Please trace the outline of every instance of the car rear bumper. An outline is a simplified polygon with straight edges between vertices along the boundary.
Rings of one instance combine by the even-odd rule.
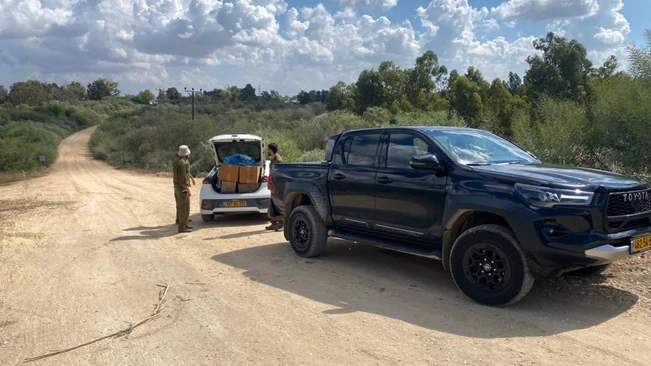
[[[238,199],[235,198],[231,199],[205,199],[201,200],[201,214],[222,213],[267,213],[270,205],[270,198],[254,198]],[[232,207],[226,206],[232,202],[246,202],[246,207]]]

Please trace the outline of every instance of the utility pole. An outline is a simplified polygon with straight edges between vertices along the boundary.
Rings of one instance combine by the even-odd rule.
[[[188,90],[185,86],[184,89],[191,97],[192,109],[192,120],[196,119],[195,118],[195,93],[198,93],[203,92],[202,88],[197,91],[196,92],[194,88],[191,88],[191,90]]]

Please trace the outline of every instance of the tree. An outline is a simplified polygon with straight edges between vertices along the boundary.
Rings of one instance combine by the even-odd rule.
[[[335,85],[330,88],[328,95],[325,102],[327,111],[343,110],[347,108],[348,102],[347,104],[346,84],[340,81]]]
[[[181,99],[182,98],[182,94],[180,93],[176,87],[171,87],[167,89],[165,93],[168,100],[172,101],[176,101]]]
[[[73,96],[74,99],[79,101],[87,99],[86,98],[86,88],[80,83],[76,81],[72,81],[71,83],[65,86],[66,92]]]
[[[230,101],[232,102],[236,102],[240,100],[242,100],[241,97],[241,90],[236,86],[232,86],[228,88],[228,89],[230,96]]]
[[[152,103],[156,97],[155,96],[151,91],[147,89],[148,90],[141,91],[135,98],[138,103],[145,104],[147,105]]]
[[[100,78],[87,85],[87,89],[89,100],[102,100],[106,98],[119,96],[120,92],[118,89],[118,82],[117,82],[102,78]]]
[[[645,34],[646,48],[640,48],[633,44],[628,46],[629,60],[630,64],[629,71],[634,78],[639,79],[651,84],[651,29],[646,29]]]
[[[564,38],[549,32],[546,37],[534,41],[534,48],[543,53],[542,57],[538,55],[528,57],[527,62],[530,67],[525,74],[524,82],[531,97],[536,100],[545,95],[557,98],[568,98],[583,104],[587,102],[591,94],[588,82],[588,77],[593,65],[586,57],[587,52],[584,46],[576,40],[568,41]]]
[[[51,91],[51,87],[47,84],[42,83],[34,80],[27,80],[29,81],[15,83],[11,86],[8,98],[11,103],[15,105],[26,104],[32,106],[39,105],[49,101],[52,99]]]
[[[257,100],[256,91],[251,84],[246,84],[245,87],[240,90],[240,100],[245,101],[255,101]]]
[[[3,85],[0,85],[0,104],[1,104],[5,103],[8,99],[8,93],[6,89]]]
[[[270,95],[271,99],[269,100],[274,103],[282,103],[285,101],[284,97],[280,95],[277,91],[273,90],[271,90]]]
[[[508,81],[503,81],[504,85],[509,92],[513,95],[517,95],[519,91],[522,84],[522,81],[520,77],[517,73],[509,72],[508,77]]]
[[[472,125],[481,115],[483,108],[482,99],[480,95],[481,90],[479,86],[473,82],[472,82],[465,76],[458,76],[455,80],[450,89],[450,103],[453,108]]]
[[[355,96],[356,110],[357,114],[361,115],[370,107],[381,106],[384,99],[383,86],[379,72],[372,69],[370,70],[366,69],[361,72],[356,83],[356,92]]]
[[[592,70],[592,75],[598,78],[603,80],[608,79],[616,75],[616,72],[619,67],[618,59],[612,54],[604,63],[601,67]]]
[[[382,83],[382,100],[381,105],[386,108],[390,108],[394,103],[398,103],[406,91],[407,80],[409,76],[410,70],[406,71],[402,70],[391,61],[385,61],[380,64],[378,71],[381,85]]]
[[[407,96],[412,105],[419,106],[421,99],[421,93],[430,93],[435,90],[438,81],[439,83],[447,72],[447,68],[439,65],[438,58],[436,54],[433,51],[429,50],[417,58],[414,69],[410,72],[407,89]]]

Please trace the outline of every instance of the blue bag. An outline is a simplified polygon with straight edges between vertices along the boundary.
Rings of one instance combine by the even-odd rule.
[[[223,162],[230,165],[249,166],[256,166],[257,164],[254,159],[244,154],[236,154],[224,158]]]

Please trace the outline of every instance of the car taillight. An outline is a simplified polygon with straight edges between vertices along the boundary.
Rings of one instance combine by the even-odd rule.
[[[268,183],[270,181],[270,177],[268,176],[263,176],[262,179],[262,183]]]
[[[205,177],[202,182],[202,184],[210,184],[210,179],[209,177]]]

